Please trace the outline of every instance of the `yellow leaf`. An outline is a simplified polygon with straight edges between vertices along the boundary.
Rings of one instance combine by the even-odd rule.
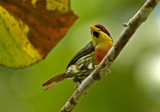
[[[27,67],[43,59],[57,43],[65,34],[68,30],[71,25],[73,24],[77,17],[74,15],[70,9],[68,0],[41,0],[43,1],[33,0],[29,1],[23,0],[4,0],[6,1],[2,0],[0,2],[0,64],[1,64],[7,67],[16,68],[22,68]]]

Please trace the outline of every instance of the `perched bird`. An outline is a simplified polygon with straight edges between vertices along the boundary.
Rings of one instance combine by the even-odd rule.
[[[90,42],[83,48],[77,53],[76,54],[72,59],[68,65],[65,72],[58,75],[50,79],[43,84],[44,87],[45,85],[45,90],[47,90],[52,87],[59,82],[63,80],[68,78],[72,78],[74,82],[78,82],[81,83],[81,81],[85,79],[96,67],[102,60],[104,57],[108,52],[113,45],[113,41],[111,37],[109,32],[107,31],[105,27],[99,24],[92,26],[90,26],[92,38],[92,41]]]

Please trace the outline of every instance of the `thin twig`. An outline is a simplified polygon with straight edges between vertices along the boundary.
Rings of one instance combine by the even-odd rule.
[[[109,68],[113,62],[117,57],[121,51],[127,43],[131,37],[137,29],[147,18],[151,12],[155,7],[158,4],[159,0],[147,0],[140,10],[130,19],[122,33],[119,38],[115,44],[110,50],[109,52],[102,61],[96,69],[83,81],[75,91],[73,94],[62,108],[60,111],[61,112],[71,112],[73,109],[88,90],[95,82],[101,79],[101,78],[109,73]]]

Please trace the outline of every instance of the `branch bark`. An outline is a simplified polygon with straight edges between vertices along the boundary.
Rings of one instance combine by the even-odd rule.
[[[119,38],[115,44],[110,50],[103,60],[102,61],[94,71],[83,81],[75,91],[73,94],[62,108],[60,111],[61,112],[71,112],[80,100],[85,94],[92,85],[97,81],[101,79],[101,78],[109,73],[109,68],[124,47],[135,32],[142,23],[144,22],[155,7],[158,4],[159,0],[147,0],[137,13],[131,18],[127,24],[125,24],[125,28],[121,34]]]

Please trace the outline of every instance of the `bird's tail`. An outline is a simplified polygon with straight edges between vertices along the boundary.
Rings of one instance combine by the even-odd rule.
[[[59,82],[67,78],[66,75],[66,73],[62,73],[50,79],[41,85],[44,86],[46,87],[43,89],[47,90],[51,88]]]

